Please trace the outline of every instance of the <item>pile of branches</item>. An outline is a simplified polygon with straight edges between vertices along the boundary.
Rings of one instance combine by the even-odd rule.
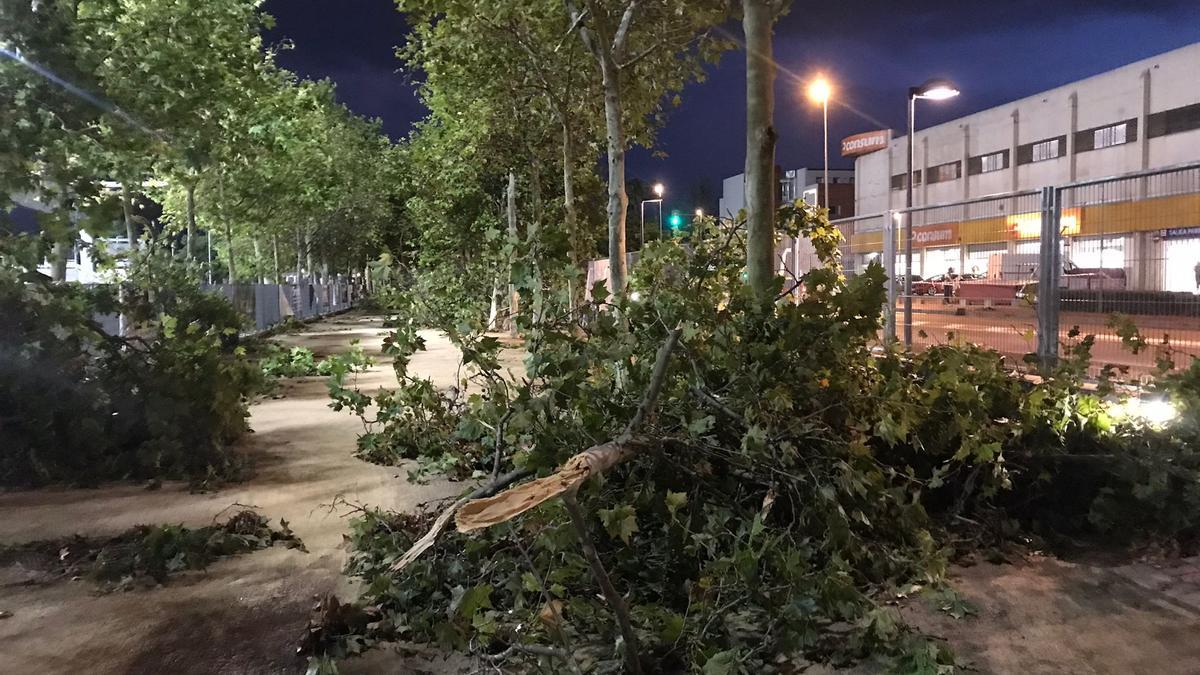
[[[444,453],[489,479],[474,491],[443,508],[412,516],[370,511],[355,523],[349,572],[367,582],[358,605],[370,610],[371,624],[349,636],[329,630],[312,650],[317,669],[380,640],[431,643],[551,672],[796,672],[814,660],[836,663],[879,657],[904,672],[942,672],[954,663],[948,648],[910,632],[886,602],[902,584],[938,584],[952,555],[981,538],[953,535],[962,522],[1006,532],[1047,527],[1103,535],[1140,532],[1180,541],[1195,540],[1200,502],[1197,416],[1200,411],[1200,368],[1151,386],[1181,409],[1181,423],[1165,428],[1112,412],[1113,388],[1081,389],[1091,340],[1079,339],[1061,365],[1031,385],[998,354],[969,345],[948,344],[913,357],[876,348],[885,273],[877,265],[847,281],[840,271],[837,230],[801,203],[780,209],[780,230],[810,238],[824,265],[781,288],[778,302],[764,303],[749,294],[742,279],[744,245],[741,224],[706,223],[686,241],[650,246],[634,273],[630,295],[609,299],[598,285],[590,305],[531,327],[525,375],[514,383],[498,375],[497,344],[456,335],[475,375],[471,397],[442,399],[453,425],[442,429],[449,444],[409,448],[431,462]],[[386,432],[403,442],[410,411],[383,408]]]
[[[199,528],[190,528],[179,525],[140,525],[112,537],[73,537],[0,548],[0,566],[18,565],[37,574],[35,580],[45,582],[69,579],[88,579],[104,591],[124,590],[167,583],[169,576],[189,570],[202,570],[219,558],[261,550],[280,543],[289,548],[304,550],[304,545],[289,528],[287,521],[281,520],[278,529],[272,527],[265,517],[250,509],[243,509],[222,522]]]

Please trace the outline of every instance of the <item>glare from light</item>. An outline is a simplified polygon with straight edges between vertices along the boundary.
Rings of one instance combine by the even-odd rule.
[[[1123,401],[1110,405],[1109,412],[1116,419],[1140,420],[1154,427],[1162,428],[1178,418],[1178,411],[1172,403],[1164,399],[1143,399],[1131,397]]]
[[[653,191],[657,197],[662,198],[666,189],[662,183],[656,183],[653,187]]]
[[[634,302],[639,302],[641,298],[641,294],[637,291],[633,291],[630,295],[630,300]]]
[[[815,103],[826,103],[830,98],[832,91],[831,85],[823,76],[819,76],[809,84],[807,92],[808,98]]]
[[[697,208],[695,212],[695,216],[698,218],[702,218],[704,215],[703,209],[702,209]]]

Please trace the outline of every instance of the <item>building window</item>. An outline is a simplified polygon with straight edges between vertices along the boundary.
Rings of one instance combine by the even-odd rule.
[[[1009,168],[1010,164],[1010,159],[1009,150],[1003,150],[995,152],[976,156],[969,157],[968,162],[968,175],[978,175],[984,173],[999,171]]]
[[[1125,122],[1110,126],[1094,130],[1094,135],[1093,148],[1098,149],[1123,144],[1127,142],[1127,126]]]
[[[1053,139],[1036,143],[1032,146],[1032,162],[1039,162],[1058,158],[1060,156],[1058,139]]]
[[[1136,119],[1128,119],[1116,123],[1079,131],[1075,136],[1075,152],[1077,153],[1134,142],[1138,140],[1138,124]]]
[[[1200,129],[1200,103],[1199,103],[1150,114],[1147,121],[1147,138],[1153,138],[1193,130]]]
[[[952,181],[958,179],[961,175],[961,167],[958,161],[941,164],[927,169],[927,180],[929,184]]]
[[[891,189],[896,190],[901,190],[906,189],[905,175],[903,174],[892,175],[891,182]],[[918,170],[912,173],[913,182],[914,186],[921,184],[921,172]]]
[[[1018,146],[1017,151],[1017,165],[1024,165],[1032,163],[1051,160],[1062,157],[1066,154],[1066,135],[1040,140]]]

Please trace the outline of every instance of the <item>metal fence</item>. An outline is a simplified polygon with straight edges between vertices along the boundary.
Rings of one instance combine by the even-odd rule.
[[[1094,371],[1109,363],[1137,374],[1151,370],[1161,356],[1173,356],[1177,366],[1187,366],[1200,350],[1200,163],[940,205],[930,205],[835,221],[846,238],[843,257],[848,273],[857,273],[876,260],[890,271],[886,339],[899,339],[912,349],[950,340],[963,340],[994,348],[1019,362],[1027,354],[1035,354],[1042,362],[1052,361],[1081,335],[1095,335]],[[1150,344],[1136,353],[1123,346],[1113,314],[1123,315],[1149,339]]]
[[[346,282],[335,282],[325,284],[313,283],[291,284],[224,284],[208,286],[208,290],[225,295],[233,305],[252,321],[255,333],[265,331],[290,317],[303,320],[324,316],[351,308],[358,300],[356,287]]]
[[[302,320],[322,317],[352,308],[359,302],[361,294],[360,288],[348,282],[333,282],[326,284],[310,283],[294,284],[222,284],[202,287],[208,291],[223,295],[247,318],[247,333],[256,334],[268,330],[291,317]],[[94,317],[104,330],[114,335],[123,334],[122,318],[114,313]]]

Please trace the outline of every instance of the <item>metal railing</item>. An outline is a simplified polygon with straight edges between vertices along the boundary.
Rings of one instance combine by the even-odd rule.
[[[885,340],[904,338],[907,348],[919,348],[946,340],[965,340],[993,348],[1020,362],[1027,353],[1044,363],[1053,362],[1076,335],[1096,335],[1092,361],[1139,373],[1152,369],[1160,357],[1173,356],[1177,366],[1186,366],[1200,350],[1200,163],[942,204],[928,205],[834,221],[846,238],[842,256],[850,275],[877,261],[890,273]],[[1134,353],[1123,347],[1111,314],[1124,314],[1153,344]],[[913,239],[911,261],[902,254],[907,236]],[[912,268],[912,281],[905,285],[905,270]]]
[[[302,320],[318,318],[341,312],[353,307],[361,300],[359,287],[345,281],[335,281],[327,284],[312,283],[292,284],[220,284],[201,287],[207,291],[225,296],[246,319],[247,325],[246,333],[251,335],[264,332],[282,323],[290,317]],[[120,314],[99,314],[94,317],[103,330],[114,335],[122,335],[125,329]]]

